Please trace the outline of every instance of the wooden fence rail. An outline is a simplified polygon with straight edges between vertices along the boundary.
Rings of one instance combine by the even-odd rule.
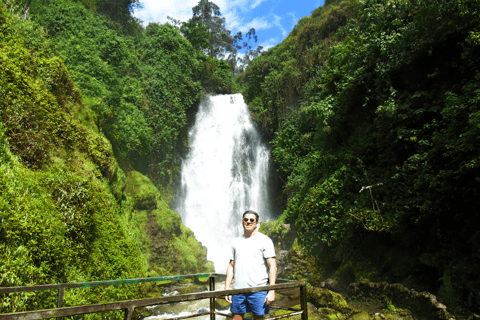
[[[210,314],[210,319],[215,320],[215,315],[229,316],[215,311],[215,298],[223,298],[227,295],[256,292],[270,290],[275,290],[296,288],[300,289],[301,310],[270,319],[278,319],[301,314],[301,320],[308,320],[306,296],[306,287],[305,282],[279,280],[280,283],[275,285],[231,290],[223,290],[215,291],[215,277],[224,278],[226,275],[210,273],[211,274],[202,274],[149,278],[116,280],[76,283],[56,284],[32,286],[0,288],[0,294],[15,293],[28,291],[49,290],[58,290],[59,294],[57,304],[57,308],[53,309],[21,312],[6,314],[0,314],[0,320],[21,320],[59,318],[69,316],[101,312],[125,310],[125,320],[131,320],[135,308],[151,306],[169,303],[175,303],[205,299],[210,299],[210,311],[202,314],[196,314],[191,316],[200,316],[206,314]],[[163,297],[123,301],[99,304],[69,307],[63,307],[63,300],[64,290],[68,288],[81,288],[127,284],[132,284],[176,280],[205,278],[209,277],[209,285],[210,291],[206,292],[194,293]],[[187,318],[185,317],[179,317],[175,319]]]

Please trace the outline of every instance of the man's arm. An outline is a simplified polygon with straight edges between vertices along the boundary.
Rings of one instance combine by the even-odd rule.
[[[277,268],[276,259],[275,257],[271,257],[273,258],[268,258],[267,257],[266,262],[269,268],[269,285],[275,285],[276,281]],[[275,299],[275,291],[273,290],[269,290],[265,301],[267,305],[268,305],[272,304]]]
[[[233,279],[234,265],[234,260],[230,260],[230,262],[228,266],[226,271],[225,290],[227,290],[229,289]],[[225,296],[225,300],[229,303],[232,303],[231,296]]]

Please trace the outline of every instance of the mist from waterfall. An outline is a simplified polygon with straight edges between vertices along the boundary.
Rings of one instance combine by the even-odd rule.
[[[176,201],[176,212],[181,215],[183,223],[193,231],[198,241],[207,247],[207,259],[214,262],[217,273],[225,270],[229,261],[230,245],[233,239],[243,233],[242,222],[242,213],[247,210],[253,210],[259,213],[261,221],[268,221],[274,217],[269,202],[268,177],[270,164],[270,150],[261,140],[255,128],[246,105],[241,94],[210,96],[202,99],[192,128],[189,133],[189,151],[181,166],[181,189]]]

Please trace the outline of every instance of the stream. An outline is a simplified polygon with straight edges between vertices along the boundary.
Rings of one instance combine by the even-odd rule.
[[[144,320],[156,320],[167,319],[175,317],[183,317],[198,313],[209,312],[209,298],[201,300],[177,303],[159,305],[147,308],[148,312],[153,315],[144,318]],[[179,294],[185,286],[182,288],[177,285],[166,289],[164,296],[175,295]],[[216,311],[222,311],[229,314],[229,306],[222,308],[218,308],[218,302]],[[224,286],[224,282],[216,283],[216,290],[223,290]],[[209,314],[208,315],[195,317],[195,319],[206,320],[210,319]],[[208,285],[203,286],[199,288],[202,292],[208,290]]]

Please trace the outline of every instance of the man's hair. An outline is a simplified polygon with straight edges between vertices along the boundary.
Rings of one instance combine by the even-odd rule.
[[[245,212],[244,211],[242,218],[244,218],[246,214],[254,214],[256,217],[256,222],[259,222],[259,216],[256,212],[249,210]]]

